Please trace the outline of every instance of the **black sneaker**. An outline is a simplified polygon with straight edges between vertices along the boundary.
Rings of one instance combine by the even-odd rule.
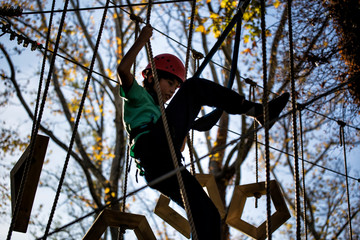
[[[268,103],[269,115],[269,129],[274,125],[277,119],[282,111],[285,107],[290,97],[290,94],[287,92],[272,100]],[[263,127],[264,123],[263,113],[255,118]]]

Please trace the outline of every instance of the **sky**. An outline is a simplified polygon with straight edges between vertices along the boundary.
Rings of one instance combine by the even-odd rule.
[[[13,126],[19,127],[19,131],[27,133],[31,124],[27,119],[26,113],[18,108],[15,107],[16,111],[14,108],[0,109],[0,120],[5,119],[6,121],[14,124]],[[28,69],[31,71],[40,68],[42,59],[38,52],[31,52],[29,48],[24,50],[23,54],[17,58],[16,63],[22,63],[16,65],[21,66],[21,70]],[[359,176],[358,174],[360,169],[359,158],[360,151],[359,148],[355,148],[348,153],[348,165],[351,169],[348,175]],[[53,198],[53,194],[49,196],[49,191],[46,190],[42,191],[39,190],[36,196],[35,202],[37,205],[41,204],[45,204],[49,205]],[[254,178],[252,165],[249,165],[247,169],[245,166],[242,170],[244,175],[244,183],[250,183],[254,182]],[[5,222],[0,222],[0,239],[5,239],[8,230],[9,220],[8,217]],[[32,239],[29,234],[22,234],[14,232],[12,239]],[[0,42],[6,46],[13,45],[17,44],[9,41],[7,35],[0,37]],[[59,164],[54,167],[62,166],[61,165],[64,155],[59,153],[58,159],[53,162],[59,161]],[[154,52],[160,52],[161,44],[153,44]],[[333,152],[338,155],[341,161],[341,148],[339,148]],[[264,208],[261,208],[256,211],[259,215],[263,215]],[[140,183],[134,187],[142,186],[145,182],[140,179]],[[33,84],[35,90],[37,87],[37,82],[31,82],[28,84]],[[146,194],[152,194],[157,195],[151,190],[146,192]],[[3,65],[4,63],[3,59],[0,59],[0,64]],[[206,154],[206,149],[199,152]],[[131,178],[133,178],[134,172],[132,169]],[[251,205],[253,204],[250,200],[247,204]],[[263,199],[260,204],[260,205],[264,204]],[[56,148],[54,145],[49,147]],[[11,161],[16,161],[16,159],[12,159]],[[235,125],[234,129],[238,130]],[[26,78],[26,75],[21,77]],[[34,206],[35,209],[38,206]]]

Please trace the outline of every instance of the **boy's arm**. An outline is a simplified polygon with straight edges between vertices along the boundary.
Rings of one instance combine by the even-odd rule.
[[[125,55],[121,61],[117,68],[118,77],[120,82],[120,84],[125,92],[128,92],[134,80],[134,76],[131,73],[131,68],[134,63],[136,59],[136,57],[140,51],[149,40],[152,35],[152,29],[151,25],[146,25],[141,31],[141,32],[138,38],[134,43],[133,45]]]

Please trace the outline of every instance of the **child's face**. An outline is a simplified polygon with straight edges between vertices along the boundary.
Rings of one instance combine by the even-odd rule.
[[[161,91],[164,102],[166,102],[172,97],[176,90],[180,85],[178,81],[174,79],[171,79],[161,78],[159,81]]]

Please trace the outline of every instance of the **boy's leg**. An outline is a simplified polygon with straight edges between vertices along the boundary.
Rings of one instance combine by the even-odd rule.
[[[196,230],[200,240],[216,239],[220,239],[221,225],[220,216],[217,209],[194,176],[193,176],[185,169],[181,171],[182,177],[186,190],[192,214],[195,224]],[[159,125],[149,133],[139,138],[138,145],[139,143],[138,150],[142,153],[140,158],[141,164],[145,171],[146,182],[151,183],[174,169],[164,132],[160,123]],[[180,193],[180,188],[175,174],[156,184],[153,184],[149,187],[156,189],[174,201],[179,205],[183,207],[183,203]],[[180,162],[180,153],[177,152],[179,163],[182,166]]]
[[[173,131],[172,132],[176,150],[182,146],[183,140],[190,129],[198,114],[202,106],[211,106],[220,108],[230,114],[244,114],[253,117],[263,125],[264,124],[263,115],[263,108],[261,104],[248,101],[242,96],[232,90],[215,83],[208,80],[198,78],[200,79],[190,79],[186,80],[173,98],[166,110],[167,119]],[[274,124],[275,120],[279,115],[288,101],[290,94],[286,93],[269,102],[269,111],[270,127]]]
[[[174,136],[174,143],[177,148],[181,147],[183,140],[190,129],[202,106],[211,106],[220,108],[231,114],[243,114],[251,110],[254,106],[261,105],[246,101],[244,97],[233,91],[220,85],[202,78],[200,79],[190,79],[186,80],[173,98],[166,109],[166,113],[169,124],[172,127]]]
[[[192,176],[185,168],[181,173],[189,202],[190,208],[199,240],[217,239],[221,239],[221,220],[217,209],[205,192],[194,176]],[[158,190],[179,205],[183,207],[182,198],[180,194],[180,190],[176,176],[176,174],[153,186],[152,187]],[[150,171],[145,169],[145,176],[147,181],[151,181],[162,175],[166,173],[165,169]]]

